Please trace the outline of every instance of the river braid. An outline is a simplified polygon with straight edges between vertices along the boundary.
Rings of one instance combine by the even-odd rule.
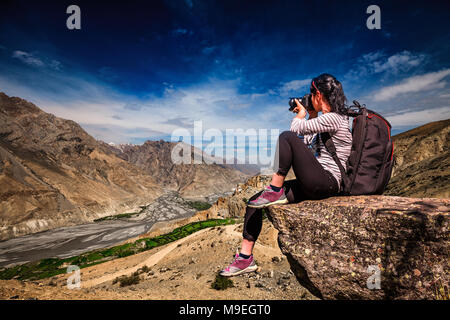
[[[342,85],[335,77],[329,74],[324,73],[313,79],[311,83],[311,93],[316,94],[317,89],[322,93],[329,104],[331,108],[331,111],[336,112],[340,114],[347,114],[348,110],[346,103],[347,99],[344,93]]]

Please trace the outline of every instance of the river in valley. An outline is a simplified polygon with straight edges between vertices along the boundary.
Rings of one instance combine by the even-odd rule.
[[[15,238],[0,242],[0,267],[7,267],[52,257],[65,258],[75,256],[93,250],[109,247],[129,239],[148,232],[156,222],[172,220],[191,216],[197,211],[175,192],[168,192],[157,199],[139,214],[126,219],[108,220],[81,225],[59,228]]]

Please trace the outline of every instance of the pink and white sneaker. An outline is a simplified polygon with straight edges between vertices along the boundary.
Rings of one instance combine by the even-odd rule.
[[[219,274],[222,276],[229,277],[238,275],[249,272],[253,272],[257,270],[257,266],[252,255],[247,259],[245,259],[237,254],[236,253],[235,258],[235,259],[229,266],[222,270]]]
[[[274,191],[269,185],[262,193],[259,197],[253,200],[248,202],[247,206],[251,208],[263,208],[276,204],[284,204],[288,203],[288,199],[286,197],[284,190],[284,188],[281,188],[279,192]]]

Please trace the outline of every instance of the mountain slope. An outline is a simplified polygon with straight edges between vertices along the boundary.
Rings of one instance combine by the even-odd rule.
[[[415,197],[425,197],[450,198],[450,119],[432,122],[397,135],[393,136],[394,146],[395,162],[391,179],[383,195],[389,195]]]
[[[111,151],[88,134],[75,122],[62,119],[44,112],[33,104],[19,98],[10,97],[0,92],[0,240],[62,226],[84,223],[105,215],[115,214],[149,202],[163,192],[155,183],[154,179],[138,168],[114,155]]]
[[[141,168],[167,189],[178,191],[183,197],[188,198],[207,199],[227,192],[231,192],[236,185],[248,178],[248,174],[237,170],[229,166],[216,164],[206,164],[203,160],[201,164],[174,164],[171,158],[172,151],[176,143],[161,140],[159,141],[147,141],[142,145],[121,145],[116,147],[116,154],[120,157]],[[195,153],[200,153],[203,157],[207,156],[199,150],[193,147],[188,145],[191,149],[191,159],[193,159]]]

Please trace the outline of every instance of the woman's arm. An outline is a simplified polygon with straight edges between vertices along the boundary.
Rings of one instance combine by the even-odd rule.
[[[297,116],[292,120],[291,125],[290,131],[294,132],[301,135],[306,135],[318,133],[325,132],[335,133],[338,129],[341,121],[340,117],[337,113],[333,112],[329,112],[327,113],[315,118],[309,118],[309,120]]]
[[[297,107],[292,111],[297,114],[295,118],[302,119],[304,119],[307,113],[309,114],[309,119],[316,118],[318,113],[314,110],[308,110],[308,111],[299,103],[297,99],[295,101],[297,105]],[[311,145],[312,142],[314,138],[315,134],[304,134],[303,136],[303,140],[306,145]],[[297,127],[293,126],[294,120],[291,124],[291,126],[290,131],[297,132],[296,128]]]
[[[305,117],[307,113],[308,115],[309,113],[309,119],[316,118],[318,114],[318,112],[313,109],[306,110],[306,108],[297,100],[299,99],[294,99],[295,102],[297,106],[293,109],[293,112],[297,114],[296,117],[301,119]]]

